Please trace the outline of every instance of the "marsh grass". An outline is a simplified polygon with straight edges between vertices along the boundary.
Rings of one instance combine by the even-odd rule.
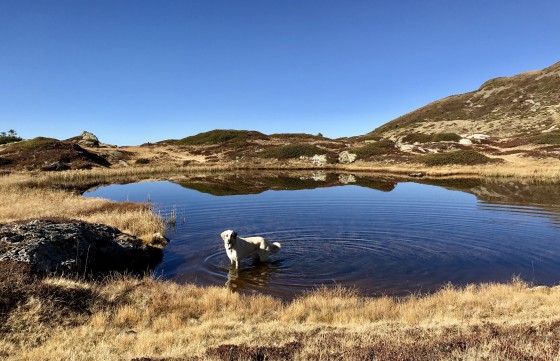
[[[509,284],[485,284],[460,288],[448,285],[432,295],[414,295],[400,299],[388,297],[370,298],[361,296],[354,290],[323,287],[288,302],[262,295],[242,295],[221,287],[198,287],[190,284],[182,285],[149,278],[139,279],[115,276],[99,283],[88,283],[78,280],[55,278],[37,279],[12,266],[10,272],[0,273],[0,281],[19,285],[14,289],[0,286],[1,298],[9,301],[10,306],[3,309],[5,318],[0,329],[0,355],[6,359],[31,360],[70,359],[107,360],[131,359],[137,357],[206,360],[224,360],[274,359],[278,360],[337,359],[360,360],[376,357],[385,360],[484,359],[553,359],[558,356],[560,341],[560,288],[532,287],[517,278]]]

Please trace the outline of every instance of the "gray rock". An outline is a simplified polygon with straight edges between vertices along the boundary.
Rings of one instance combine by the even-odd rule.
[[[338,159],[340,164],[341,163],[352,163],[357,159],[357,155],[353,153],[351,153],[347,151],[344,151],[340,153]]]
[[[87,275],[92,277],[115,272],[124,272],[141,274],[151,269],[161,261],[162,257],[161,249],[149,246],[135,237],[124,233],[115,228],[103,225],[71,220],[34,220],[23,223],[17,223],[0,224],[0,261],[6,261],[10,260],[30,263],[33,269],[39,272]]]
[[[78,144],[82,146],[89,147],[98,147],[100,143],[99,142],[98,138],[92,133],[87,131],[84,131],[81,135],[82,139],[78,141]]]
[[[326,165],[328,161],[327,159],[327,155],[317,155],[317,154],[311,157],[304,156],[300,156],[300,159],[309,161],[314,164],[317,165]]]

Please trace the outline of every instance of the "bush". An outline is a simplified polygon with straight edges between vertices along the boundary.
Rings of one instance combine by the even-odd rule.
[[[402,141],[406,143],[423,143],[434,142],[451,141],[458,142],[462,137],[455,133],[442,133],[432,134],[414,133],[410,133],[403,137]]]
[[[461,138],[462,137],[455,133],[438,133],[433,136],[432,141],[434,142],[449,141],[458,142]]]
[[[22,139],[22,138],[15,136],[1,136],[0,139],[0,145],[16,142],[21,141]]]
[[[176,144],[185,145],[206,145],[219,144],[227,142],[243,142],[254,139],[269,139],[266,135],[256,131],[236,130],[214,130],[187,137],[177,141]]]
[[[559,145],[560,143],[560,133],[545,133],[547,134],[542,134],[536,137],[534,143],[539,144],[544,144]]]
[[[11,163],[11,160],[4,158],[0,157],[0,166],[7,165]]]
[[[417,161],[426,165],[429,166],[458,165],[475,165],[496,162],[496,158],[495,160],[475,151],[467,150],[460,150],[451,152],[430,154],[418,157]]]
[[[259,152],[259,156],[267,158],[287,159],[294,158],[298,158],[302,156],[306,156],[310,157],[317,154],[325,154],[326,152],[316,146],[307,144],[290,144],[286,145],[268,149],[260,153]]]
[[[429,134],[417,133],[412,133],[408,134],[402,138],[402,141],[406,143],[416,143],[416,142],[420,143],[424,143],[431,142],[433,138],[433,136]]]
[[[391,153],[395,151],[395,143],[390,140],[384,139],[377,142],[368,144],[359,148],[355,148],[350,152],[356,154],[358,159],[366,159],[370,158],[374,156],[382,155]]]
[[[149,164],[150,162],[150,160],[146,158],[140,158],[135,161],[136,164]]]

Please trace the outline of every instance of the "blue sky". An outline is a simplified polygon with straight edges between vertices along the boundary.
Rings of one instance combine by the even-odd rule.
[[[358,135],[443,96],[474,90],[488,79],[546,67],[560,60],[560,1],[472,0],[379,1],[345,0],[185,0],[181,1],[59,0],[0,0],[0,130],[15,129],[23,137],[47,136],[63,139],[91,130],[104,142],[125,145],[182,137],[217,128],[258,130],[266,133],[283,132],[321,133],[331,137]]]

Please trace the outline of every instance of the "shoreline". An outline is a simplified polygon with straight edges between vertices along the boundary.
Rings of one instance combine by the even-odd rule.
[[[356,291],[342,288],[322,288],[286,302],[270,296],[233,293],[225,287],[204,287],[151,278],[139,279],[116,275],[101,282],[55,277],[36,279],[17,268],[3,273],[0,266],[0,292],[4,299],[15,304],[5,315],[0,331],[0,355],[9,360],[46,360],[56,358],[103,360],[117,360],[147,357],[153,360],[178,359],[209,360],[266,358],[273,360],[317,358],[359,360],[375,358],[387,360],[418,359],[486,359],[491,360],[533,358],[552,359],[559,356],[560,318],[555,316],[560,313],[560,286],[533,286],[518,279],[505,284],[479,284],[462,287],[446,286],[434,293],[411,295],[403,298],[382,296],[360,296]],[[482,178],[500,183],[516,180],[532,183],[556,184],[560,178],[544,177],[558,171],[535,173],[529,168],[520,175],[508,177],[506,170],[477,167],[464,172],[464,167],[432,169],[424,178],[407,177],[406,173],[419,168],[401,169],[400,173],[388,173],[393,168],[365,169],[360,165],[352,167],[265,167],[267,168],[222,166],[215,167],[151,167],[99,169],[50,173],[34,172],[17,172],[0,176],[0,195],[5,201],[0,208],[0,222],[72,212],[87,221],[123,227],[149,241],[149,235],[165,226],[160,218],[143,204],[84,198],[79,191],[84,185],[169,179],[174,175],[195,174],[223,175],[233,171],[317,171],[394,176],[412,181],[476,178],[485,173],[502,175]],[[147,225],[146,218],[156,222]]]

